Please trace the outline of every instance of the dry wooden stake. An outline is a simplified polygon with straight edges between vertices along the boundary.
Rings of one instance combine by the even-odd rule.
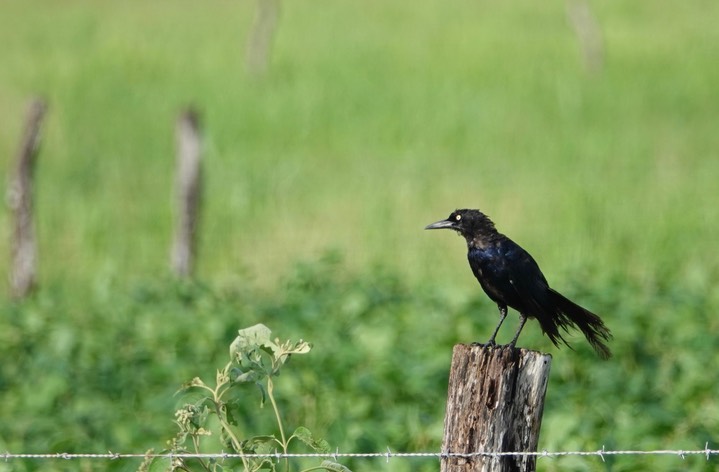
[[[33,198],[32,181],[36,158],[39,149],[41,125],[47,108],[45,102],[40,99],[34,99],[29,106],[24,132],[18,153],[16,168],[8,188],[7,201],[14,217],[14,227],[12,245],[12,267],[10,273],[11,294],[15,298],[22,298],[29,294],[36,285],[37,259],[36,239],[33,218]]]
[[[246,66],[249,73],[254,76],[262,76],[266,72],[270,59],[272,44],[275,34],[279,17],[280,5],[280,0],[256,0],[257,10],[246,52]]]
[[[566,11],[568,19],[574,30],[579,42],[582,52],[582,56],[585,68],[589,73],[600,73],[603,68],[605,52],[604,51],[604,41],[600,24],[599,23],[586,0],[571,0],[566,3]]]
[[[199,214],[199,208],[201,197],[201,169],[202,145],[199,127],[199,118],[197,112],[189,108],[181,114],[177,123],[177,168],[176,185],[177,211],[175,232],[171,258],[172,269],[177,276],[188,277],[192,274],[196,249],[196,236]]]
[[[536,452],[551,361],[550,355],[528,350],[499,347],[491,348],[475,344],[471,345],[459,344],[454,347],[449,383],[442,452],[461,453]],[[481,455],[467,458],[459,457],[444,457],[441,461],[441,472],[457,472],[484,471],[499,472],[535,470],[535,457],[523,456],[502,456]]]

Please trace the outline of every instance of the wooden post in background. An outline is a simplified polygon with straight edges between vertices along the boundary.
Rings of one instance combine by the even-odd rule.
[[[442,453],[511,452],[536,452],[551,361],[551,356],[534,351],[501,347],[489,348],[482,345],[469,345],[459,344],[454,347],[449,383]],[[499,472],[535,470],[536,456],[503,456],[479,455],[471,457],[442,457],[441,472],[457,472],[484,471]]]
[[[251,75],[258,76],[264,75],[269,63],[272,45],[279,16],[280,4],[280,0],[256,0],[257,7],[256,14],[249,40],[246,53],[246,66],[248,71]]]
[[[199,215],[199,208],[201,197],[201,165],[202,145],[198,113],[192,109],[188,109],[180,114],[176,127],[177,150],[176,199],[176,224],[171,259],[172,270],[178,277],[190,277],[193,271],[196,248],[196,233]]]
[[[588,72],[596,74],[602,72],[604,61],[604,42],[600,26],[589,5],[586,0],[569,0],[566,4],[566,11],[568,19],[574,30],[582,50],[582,56],[585,68]]]
[[[39,147],[41,125],[47,108],[45,102],[40,99],[34,99],[30,104],[20,147],[18,152],[15,171],[8,188],[7,201],[14,218],[13,240],[11,244],[12,250],[12,266],[10,272],[11,295],[15,298],[22,298],[29,294],[36,285],[37,255],[35,232],[33,220],[33,201],[32,180],[36,157]]]

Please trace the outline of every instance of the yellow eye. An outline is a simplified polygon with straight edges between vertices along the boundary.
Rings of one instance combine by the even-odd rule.
[[[461,220],[461,215],[457,214],[455,217],[456,220],[459,221]]]

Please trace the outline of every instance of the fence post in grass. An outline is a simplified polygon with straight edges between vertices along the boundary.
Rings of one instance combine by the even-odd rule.
[[[178,277],[188,277],[192,275],[196,247],[196,236],[199,214],[199,208],[201,196],[201,168],[202,144],[199,126],[198,112],[189,108],[180,114],[176,127],[177,150],[176,175],[176,224],[171,259],[172,270]]]
[[[249,73],[255,76],[260,76],[265,73],[268,65],[271,51],[271,47],[275,32],[279,16],[280,4],[280,0],[256,0],[257,7],[255,19],[252,27],[246,53],[246,66]]]
[[[18,152],[15,170],[8,187],[7,201],[14,217],[14,225],[12,246],[12,267],[10,273],[11,295],[15,298],[21,298],[29,294],[36,284],[36,262],[37,262],[35,233],[33,221],[33,203],[32,180],[36,157],[39,149],[41,125],[47,108],[44,101],[36,98],[30,104],[20,147]]]
[[[603,39],[600,26],[589,5],[586,0],[569,0],[566,5],[567,17],[573,28],[581,46],[583,59],[586,70],[591,73],[598,73],[602,71],[604,60],[604,48]]]
[[[550,355],[528,350],[500,347],[490,348],[477,344],[467,345],[461,344],[454,346],[449,382],[442,450],[441,472],[458,472],[483,471],[488,472],[535,471],[536,456],[499,456],[491,454],[506,452],[536,452],[551,361]],[[469,457],[447,456],[446,453],[479,453],[486,453]]]

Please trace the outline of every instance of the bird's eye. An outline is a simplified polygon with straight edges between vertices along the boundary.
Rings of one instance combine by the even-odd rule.
[[[458,213],[455,217],[456,221],[460,221],[461,219],[461,215],[459,214]]]

